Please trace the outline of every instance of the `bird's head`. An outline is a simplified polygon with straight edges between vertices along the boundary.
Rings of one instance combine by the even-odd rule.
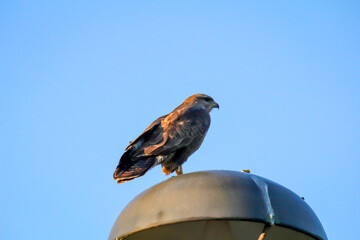
[[[218,108],[219,110],[219,104],[215,102],[213,98],[205,94],[196,94],[187,98],[184,102],[185,104],[198,105],[204,108],[209,112],[214,108]]]

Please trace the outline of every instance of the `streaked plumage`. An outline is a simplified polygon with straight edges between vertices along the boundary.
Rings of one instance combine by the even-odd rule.
[[[208,129],[210,125],[210,111],[214,108],[219,108],[219,105],[210,97],[204,94],[195,94],[186,99],[183,103],[176,108],[169,114],[162,116],[157,119],[137,138],[129,144],[121,158],[117,167],[113,175],[114,179],[120,183],[128,181],[143,175],[151,168],[159,164],[163,166],[163,172],[167,175],[178,169],[188,158],[192,154],[198,149],[203,141]]]

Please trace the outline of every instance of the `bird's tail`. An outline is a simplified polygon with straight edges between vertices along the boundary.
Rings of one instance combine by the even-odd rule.
[[[155,162],[155,158],[153,157],[146,157],[135,160],[137,161],[132,161],[131,159],[131,155],[129,152],[125,152],[121,158],[117,167],[113,175],[114,180],[117,180],[117,183],[121,183],[129,181],[133,179],[141,176],[145,174],[150,168],[154,166]]]

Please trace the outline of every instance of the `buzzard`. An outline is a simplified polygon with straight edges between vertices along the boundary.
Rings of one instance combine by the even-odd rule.
[[[192,154],[199,148],[202,143],[210,125],[210,112],[214,107],[219,109],[219,105],[210,96],[203,94],[196,94],[189,97],[169,114],[162,116],[157,119],[137,138],[129,143],[124,153],[121,157],[114,173],[113,177],[118,183],[122,183],[144,175],[149,169],[157,165],[161,164],[163,173],[167,175],[175,171],[177,175],[182,174],[182,165],[188,158]]]

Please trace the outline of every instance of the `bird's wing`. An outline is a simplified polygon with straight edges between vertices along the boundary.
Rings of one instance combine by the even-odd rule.
[[[162,135],[163,139],[160,143],[153,145],[149,145],[144,148],[144,156],[165,155],[169,154],[179,149],[185,147],[191,147],[191,143],[195,140],[202,140],[204,137],[210,125],[210,117],[207,111],[203,109],[191,108],[185,108],[183,109],[175,110],[162,120],[161,123]]]
[[[118,180],[118,183],[124,182],[143,175],[152,167],[158,163],[159,163],[157,157],[160,155],[172,156],[176,151],[186,147],[188,152],[194,152],[200,145],[210,125],[210,115],[204,110],[188,108],[177,109],[168,115],[164,115],[153,122],[139,137],[129,144],[121,158],[113,176],[115,180]]]
[[[144,147],[154,145],[162,141],[163,130],[161,126],[161,121],[168,115],[164,115],[155,120],[152,124],[150,124],[140,136],[130,143],[125,152],[121,157],[118,165],[113,175],[114,179],[118,180],[118,184],[119,183],[130,180],[134,178],[142,175],[155,164],[155,157],[149,156],[144,155]]]
[[[162,131],[161,129],[157,129],[160,125],[162,120],[169,115],[163,115],[157,119],[146,128],[143,133],[139,136],[126,147],[126,151],[130,149],[131,147],[140,142],[142,143],[145,141],[149,142],[147,143],[150,144],[153,142],[155,144],[156,141],[153,141],[157,139],[162,136]]]

